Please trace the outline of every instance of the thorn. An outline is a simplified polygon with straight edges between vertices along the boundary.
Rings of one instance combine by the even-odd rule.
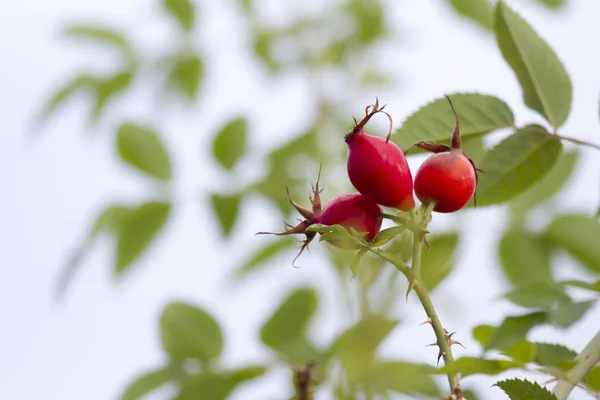
[[[405,300],[408,301],[408,297],[411,291],[414,287],[416,283],[416,280],[413,279],[409,284],[408,288],[405,295]]]
[[[437,367],[439,364],[439,362],[442,357],[443,356],[447,353],[443,352],[440,348],[440,350],[438,354],[436,365]]]
[[[461,345],[460,346],[464,349],[466,349],[462,343],[458,341],[452,339],[449,341],[449,345],[451,346],[455,344]]]
[[[438,346],[439,348],[439,344],[436,342],[429,344],[424,347]]]
[[[432,325],[432,321],[431,318],[427,318],[425,321],[418,325],[421,326],[425,324],[429,324]]]

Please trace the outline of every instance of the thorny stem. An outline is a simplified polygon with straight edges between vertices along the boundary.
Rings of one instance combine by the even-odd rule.
[[[412,284],[423,307],[428,317],[435,334],[440,353],[444,357],[445,366],[454,362],[451,345],[446,332],[439,318],[427,291],[422,282],[421,273],[421,258],[425,236],[424,232],[430,219],[430,215],[435,203],[431,202],[427,207],[421,221],[421,225],[422,231],[414,231],[412,266],[411,268],[412,276]],[[459,384],[458,374],[454,373],[448,373],[448,379],[451,393],[453,393]],[[411,211],[411,217],[415,212]]]
[[[571,391],[600,360],[600,331],[596,333],[596,334],[577,357],[577,363],[567,374],[567,378],[559,380],[554,389],[554,393],[559,400],[563,400],[567,399]]]

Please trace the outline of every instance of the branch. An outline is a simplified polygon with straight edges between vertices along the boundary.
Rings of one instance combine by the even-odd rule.
[[[560,139],[581,145],[586,146],[600,150],[600,145],[595,144],[590,142],[588,142],[574,138],[562,136],[562,135],[555,134],[554,136],[555,136]]]
[[[566,400],[573,389],[579,382],[583,380],[585,376],[594,366],[600,359],[600,330],[591,340],[577,357],[577,363],[567,374],[565,379],[560,379],[554,389],[554,393],[559,400]]]

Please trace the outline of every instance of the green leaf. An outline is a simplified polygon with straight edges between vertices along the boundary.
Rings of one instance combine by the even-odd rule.
[[[485,349],[489,338],[496,328],[491,325],[480,325],[473,328],[472,332],[473,338],[479,342],[481,346]]]
[[[380,231],[372,241],[372,247],[378,247],[382,246],[390,241],[400,234],[405,231],[406,228],[403,226],[395,226]]]
[[[122,275],[128,267],[140,257],[146,249],[155,239],[164,226],[172,209],[170,203],[156,202],[147,202],[131,210],[127,218],[123,223],[119,232],[117,241],[116,258],[116,275]]]
[[[311,289],[297,289],[290,294],[279,306],[277,309],[263,325],[261,329],[260,336],[263,343],[272,349],[280,353],[291,362],[307,362],[311,356],[314,356],[314,351],[307,338],[307,333],[309,325],[318,307],[318,300],[317,293]]]
[[[586,384],[592,388],[596,392],[600,391],[600,367],[596,367],[594,368],[588,372],[584,379]]]
[[[397,393],[403,393],[409,395],[424,395],[435,396],[439,394],[435,382],[430,375],[432,368],[428,366],[397,361],[388,361],[375,365],[369,372],[369,387],[378,392],[385,392],[389,391]]]
[[[132,71],[122,71],[111,76],[99,78],[98,77],[94,78],[92,87],[95,95],[95,102],[91,118],[92,122],[97,122],[109,101],[127,89],[130,85],[133,79],[134,75]]]
[[[351,268],[352,274],[355,277],[357,272],[358,266],[361,260],[368,250],[367,248],[361,248],[356,254],[351,264]]]
[[[567,328],[576,322],[594,305],[595,301],[572,302],[570,299],[560,304],[554,309],[550,311],[550,320],[555,324],[563,328]]]
[[[68,81],[61,86],[47,102],[40,114],[39,119],[42,122],[52,114],[71,97],[78,92],[93,89],[93,87],[95,80],[92,76],[83,74]]]
[[[67,36],[89,40],[109,45],[110,46],[124,51],[131,55],[132,51],[131,47],[127,39],[121,34],[109,28],[100,26],[80,25],[70,25],[62,32]]]
[[[550,262],[540,243],[538,238],[529,233],[524,231],[522,227],[515,226],[506,231],[499,243],[499,258],[504,276],[511,282],[514,287],[525,287],[538,282],[552,282],[552,276]]]
[[[497,41],[503,56],[516,75],[523,91],[524,102],[530,108],[538,112],[543,116],[555,127],[560,127],[566,120],[569,114],[572,100],[572,87],[569,76],[562,63],[545,41],[541,39],[530,25],[501,1],[497,3],[495,14],[495,28]]]
[[[515,304],[529,308],[541,308],[546,310],[550,310],[560,302],[569,301],[570,299],[557,285],[544,281],[539,281],[526,286],[522,286],[504,295],[504,297]]]
[[[190,0],[163,0],[163,6],[178,22],[185,31],[190,31],[193,29],[195,17],[195,11],[194,6]]]
[[[290,240],[277,240],[266,244],[264,247],[260,248],[250,256],[251,257],[236,270],[236,278],[243,278],[256,271],[265,265],[267,261],[292,247],[294,242]]]
[[[566,250],[584,266],[596,274],[600,273],[600,246],[598,246],[598,239],[600,236],[600,222],[588,217],[584,215],[567,215],[559,217],[552,222],[546,230],[545,235],[548,239]]]
[[[133,123],[127,122],[121,125],[117,134],[116,141],[116,145],[120,158],[125,162],[146,174],[155,178],[166,181],[171,179],[172,173],[171,162],[167,151],[158,134],[150,128]]]
[[[493,28],[493,10],[489,0],[450,0],[450,3],[459,14],[474,21],[484,28],[490,30]]]
[[[506,355],[522,365],[522,366],[534,360],[536,352],[536,345],[526,340],[524,340],[507,347],[503,349],[502,354]]]
[[[382,4],[378,2],[373,2],[369,0],[350,0],[345,6],[346,11],[348,11],[355,21],[355,31],[353,36],[362,46],[370,44],[385,34],[385,25],[384,12]]]
[[[543,343],[535,342],[536,349],[535,362],[541,366],[550,367],[557,367],[561,370],[565,370],[570,369],[577,355],[575,351],[558,344]]]
[[[490,375],[496,375],[512,368],[519,368],[520,364],[512,361],[504,360],[485,359],[473,357],[461,357],[451,364],[441,367],[436,371],[441,374],[460,373],[463,378],[469,375],[481,374]]]
[[[510,316],[504,319],[504,320],[500,326],[494,329],[485,345],[485,349],[503,349],[519,342],[526,338],[527,333],[535,326],[546,323],[548,320],[548,315],[544,312],[537,312],[518,316]]]
[[[461,133],[462,138],[479,135],[495,130],[513,126],[514,122],[514,115],[506,103],[496,97],[477,93],[454,93],[449,95],[460,119]],[[421,141],[435,141],[441,143],[449,142],[451,136],[455,126],[455,117],[446,98],[442,97],[429,103],[408,117],[391,138],[404,150]]]
[[[550,391],[542,387],[537,382],[529,382],[528,380],[510,379],[498,382],[494,385],[499,387],[509,396],[510,400],[559,400]]]
[[[171,366],[167,366],[143,374],[133,381],[126,389],[120,399],[123,400],[137,400],[144,397],[146,395],[173,380],[177,379],[182,376],[183,372],[178,368]]]
[[[197,359],[203,362],[207,362],[219,357],[223,346],[223,337],[219,324],[207,311],[183,302],[171,302],[163,311],[160,319],[161,341],[164,349],[173,360]]]
[[[222,195],[214,193],[210,198],[212,206],[217,217],[221,228],[221,232],[223,236],[229,236],[232,232],[239,213],[240,204],[242,199],[241,194],[227,195]]]
[[[477,188],[477,205],[482,206],[506,202],[527,189],[544,177],[555,164],[561,152],[562,144],[557,138],[551,135],[541,127],[528,126],[524,129],[520,129],[487,152],[486,156],[478,167],[485,171],[480,177]]]
[[[213,154],[216,160],[227,170],[231,170],[247,150],[247,144],[248,128],[246,119],[242,118],[236,118],[227,123],[217,134],[213,142]]]
[[[569,179],[572,174],[579,155],[578,151],[570,151],[561,154],[556,163],[548,173],[534,185],[513,199],[510,203],[511,208],[516,212],[522,213],[550,199],[559,192]],[[517,218],[522,218],[521,214],[517,214]]]
[[[481,135],[477,136],[471,136],[461,139],[461,146],[466,155],[473,161],[475,165],[479,165],[479,164],[485,156],[487,150],[486,149],[484,143],[484,136]]]
[[[429,291],[433,291],[452,271],[454,267],[454,256],[458,243],[459,238],[457,233],[447,233],[434,236],[429,239],[430,249],[424,248],[422,256],[422,269],[421,273],[424,285]]]
[[[183,55],[173,61],[172,69],[169,74],[167,82],[174,90],[180,94],[187,100],[192,101],[196,98],[202,79],[204,70],[204,66],[201,59],[197,56],[193,55]]]

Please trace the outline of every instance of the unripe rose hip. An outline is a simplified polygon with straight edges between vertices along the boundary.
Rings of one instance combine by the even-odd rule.
[[[350,181],[359,192],[381,206],[393,207],[405,211],[411,209],[415,206],[412,177],[407,161],[401,149],[393,142],[389,141],[392,127],[391,117],[383,111],[385,105],[379,108],[378,99],[374,105],[367,107],[365,111],[366,116],[344,137],[348,145],[347,170]],[[366,134],[363,128],[372,116],[379,112],[384,112],[390,119],[390,131],[386,139]]]

